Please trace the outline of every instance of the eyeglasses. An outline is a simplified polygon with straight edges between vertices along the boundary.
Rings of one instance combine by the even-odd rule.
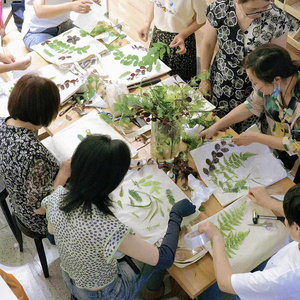
[[[244,11],[245,15],[249,17],[257,16],[258,15],[265,12],[272,10],[274,3],[273,5],[273,1],[268,5],[270,6],[266,9],[258,12],[251,13],[247,13]],[[244,8],[242,9],[244,10]]]
[[[262,87],[263,89],[267,84],[267,83],[263,85],[263,86],[258,89],[256,85],[252,83],[253,90],[257,93],[257,92],[261,91]]]

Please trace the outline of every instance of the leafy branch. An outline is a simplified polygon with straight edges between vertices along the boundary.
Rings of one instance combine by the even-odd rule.
[[[233,209],[235,210],[224,211],[220,213],[217,220],[219,225],[218,227],[224,239],[225,243],[226,253],[229,258],[232,258],[232,255],[235,255],[235,252],[243,242],[248,235],[250,231],[242,232],[233,232],[236,226],[240,225],[243,219],[245,208],[246,210],[246,201],[240,207]],[[227,235],[225,231],[230,231]]]

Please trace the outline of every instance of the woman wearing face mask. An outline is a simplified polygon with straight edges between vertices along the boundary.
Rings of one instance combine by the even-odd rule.
[[[275,6],[271,0],[216,0],[207,8],[206,13],[207,19],[204,30],[204,35],[200,49],[201,71],[204,75],[206,69],[210,71],[210,79],[204,80],[200,83],[200,87],[208,92],[211,96],[211,101],[218,109],[217,114],[220,118],[224,116],[238,105],[244,102],[252,90],[251,83],[242,64],[244,57],[260,45],[269,43],[276,44],[285,48],[287,39],[288,21],[286,14],[279,8]],[[242,132],[259,119],[254,116],[240,124],[236,124],[233,128],[238,133]],[[215,47],[218,42],[219,49],[213,61],[212,60]]]
[[[255,142],[263,144],[275,149],[279,157],[288,169],[292,168],[300,153],[300,61],[292,61],[288,52],[284,49],[276,45],[268,44],[259,47],[248,55],[245,60],[245,68],[253,87],[252,93],[243,104],[241,104],[209,128],[200,133],[201,137],[210,138],[220,130],[247,119],[254,115],[260,116],[264,111],[271,131],[271,135],[264,134],[251,131],[242,133],[233,139],[233,142],[238,145],[248,145]],[[294,180],[295,184],[300,182],[300,168],[299,167]]]

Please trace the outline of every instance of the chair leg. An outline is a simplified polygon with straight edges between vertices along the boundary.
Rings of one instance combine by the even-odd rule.
[[[36,245],[37,251],[39,256],[43,271],[45,279],[49,277],[49,274],[47,262],[44,250],[43,244],[41,239],[34,239]]]
[[[20,250],[20,252],[23,252],[23,241],[22,234],[17,224],[16,218],[14,214],[12,214],[12,220],[13,226],[15,229],[15,236],[19,244]]]

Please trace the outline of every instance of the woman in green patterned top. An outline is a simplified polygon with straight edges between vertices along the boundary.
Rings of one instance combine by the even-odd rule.
[[[275,45],[267,44],[259,47],[247,56],[245,62],[246,71],[252,83],[253,91],[246,101],[237,107],[209,128],[200,133],[200,137],[209,138],[213,136],[220,130],[242,121],[254,115],[259,116],[264,112],[268,122],[271,135],[250,131],[244,132],[233,138],[233,142],[237,145],[248,145],[255,142],[263,144],[275,149],[279,158],[282,160],[286,168],[291,170],[300,153],[300,64],[296,61],[292,61],[288,52],[284,49]],[[300,169],[299,167],[293,182],[300,183]]]

